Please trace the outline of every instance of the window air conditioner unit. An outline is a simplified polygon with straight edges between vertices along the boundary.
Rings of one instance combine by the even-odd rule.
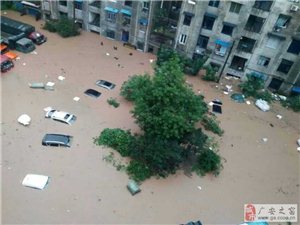
[[[292,5],[290,9],[290,11],[295,12],[299,10],[299,7],[295,5]]]

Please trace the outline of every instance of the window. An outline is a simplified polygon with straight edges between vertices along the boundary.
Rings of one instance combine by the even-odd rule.
[[[143,4],[143,8],[142,6],[143,10],[144,11],[145,11],[149,10],[150,4],[150,2],[148,1],[144,1]]]
[[[256,0],[253,7],[259,9],[266,11],[270,11],[270,9],[272,5],[273,1],[269,0]]]
[[[183,34],[181,34],[179,40],[180,45],[181,44],[185,44],[186,43],[187,35]]]
[[[202,35],[199,35],[198,41],[197,42],[197,46],[199,46],[201,48],[206,49],[208,44],[209,39],[210,38]]]
[[[59,1],[59,5],[63,6],[67,6],[67,1]]]
[[[272,78],[272,79],[268,87],[275,90],[279,90],[279,89],[281,86],[283,82],[283,80],[275,78]]]
[[[287,52],[292,53],[298,55],[300,52],[300,40],[297,40],[293,39],[287,51]]]
[[[281,38],[278,37],[274,35],[269,35],[269,37],[267,41],[266,46],[267,47],[274,49],[276,49],[280,46]]]
[[[218,0],[210,0],[208,4],[209,6],[218,8],[220,1]]]
[[[123,14],[123,20],[122,25],[125,26],[130,25],[131,19],[132,18],[128,16]]]
[[[277,70],[278,71],[283,73],[286,74],[288,73],[293,64],[293,62],[285,59],[284,59],[283,58]]]
[[[190,26],[192,18],[192,15],[191,15],[187,13],[185,13],[184,22],[183,20],[183,25],[185,25]]]
[[[221,44],[216,44],[215,49],[215,54],[221,56],[225,56],[225,55],[227,51],[227,46],[219,45]]]
[[[225,24],[224,22],[223,27],[221,33],[231,36],[233,32],[234,26],[235,25]]]
[[[237,56],[234,56],[231,63],[230,68],[240,71],[243,71],[246,63],[247,59]]]
[[[230,8],[229,11],[233,13],[239,14],[240,10],[242,6],[243,5],[235,2],[231,2]]]
[[[132,7],[132,1],[126,0],[125,1],[124,5],[127,6]]]
[[[202,27],[202,28],[210,30],[212,30],[215,20],[215,17],[207,15],[205,15],[203,20]]]
[[[137,49],[144,51],[144,43],[139,41],[137,43]]]
[[[106,11],[106,17],[107,21],[114,23],[116,22],[116,15],[117,14]]]
[[[81,1],[77,1],[75,0],[74,3],[74,5],[75,9],[82,10],[83,2]]]
[[[274,26],[274,30],[278,32],[282,30],[283,29],[287,28],[288,24],[290,23],[291,17],[286,15],[280,14],[278,17],[278,18]]]
[[[257,63],[258,65],[266,67],[269,65],[270,59],[270,58],[263,56],[259,56]]]
[[[251,53],[254,47],[256,40],[245,37],[242,36],[237,47],[237,50],[240,50],[246,52]]]
[[[106,32],[106,36],[109,38],[114,39],[115,37],[115,32],[111,30],[107,30]]]
[[[252,15],[250,15],[246,24],[245,29],[245,30],[254,32],[258,33],[260,32],[263,25],[265,19],[263,18]]]

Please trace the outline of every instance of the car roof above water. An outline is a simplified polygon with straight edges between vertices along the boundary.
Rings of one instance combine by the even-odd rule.
[[[52,142],[68,143],[70,138],[70,136],[69,135],[57,134],[47,134],[45,135],[43,140],[49,142],[54,141]]]

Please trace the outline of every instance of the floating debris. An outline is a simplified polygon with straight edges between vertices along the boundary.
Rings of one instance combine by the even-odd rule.
[[[81,99],[78,97],[74,97],[73,100],[75,101],[79,101]]]

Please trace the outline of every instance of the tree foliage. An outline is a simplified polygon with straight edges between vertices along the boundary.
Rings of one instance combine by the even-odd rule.
[[[58,20],[46,21],[46,22],[43,28],[51,32],[56,32],[61,36],[65,38],[67,37],[76,36],[80,34],[78,25],[71,19],[63,17],[64,18],[62,18]]]
[[[298,95],[294,96],[288,97],[286,101],[282,101],[280,102],[284,105],[283,106],[291,108],[292,110],[296,112],[300,112],[300,95]]]
[[[222,167],[221,157],[214,151],[209,149],[207,149],[205,150],[200,152],[197,158],[196,164],[193,166],[193,170],[198,174],[202,176],[206,174],[207,173],[212,173],[217,176],[219,174]]]
[[[160,176],[165,177],[169,174],[175,172],[179,165],[183,160],[183,150],[179,144],[176,140],[169,140],[160,138],[156,136],[144,135],[145,136],[140,136],[132,147],[131,157],[136,160],[144,163],[150,169],[151,173]]]
[[[241,84],[240,87],[243,93],[246,97],[252,96],[253,97],[257,97],[257,93],[261,90],[262,90],[264,86],[264,82],[263,79],[258,77],[247,74],[247,81]]]
[[[120,93],[126,100],[131,101],[135,101],[140,95],[140,93],[148,92],[147,91],[150,87],[151,89],[151,83],[150,76],[147,74],[143,75],[136,75],[132,76],[129,80],[124,82],[121,88],[121,92]]]
[[[203,102],[203,98],[195,95],[191,88],[187,86],[184,80],[182,69],[179,63],[179,59],[176,57],[171,60],[166,62],[160,67],[156,71],[154,78],[151,81],[152,85],[147,92],[141,92],[135,102],[135,106],[133,112],[133,114],[139,126],[148,134],[168,139],[173,138],[178,139],[187,132],[193,130],[195,123],[199,121],[207,110],[206,104]]]
[[[134,141],[134,137],[131,135],[129,130],[125,131],[119,128],[113,129],[105,128],[101,133],[99,137],[95,139],[95,143],[99,145],[104,145],[112,148],[116,150],[123,156],[130,156],[130,147],[131,145]]]

